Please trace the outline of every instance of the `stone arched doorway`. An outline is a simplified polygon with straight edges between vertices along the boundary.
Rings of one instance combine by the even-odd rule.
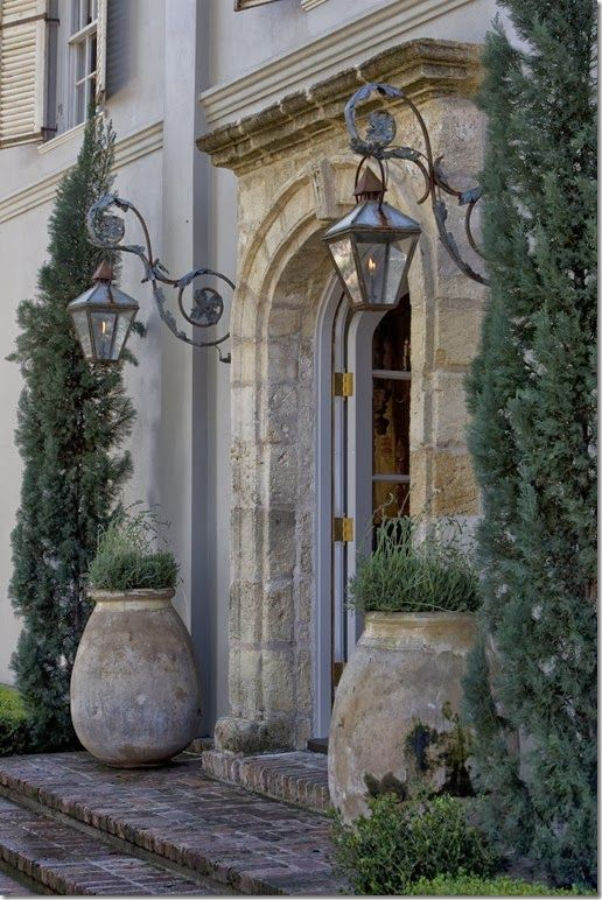
[[[277,747],[304,748],[319,722],[316,670],[317,649],[317,518],[319,511],[317,432],[320,397],[316,345],[320,312],[333,282],[332,267],[320,237],[326,227],[349,209],[356,159],[341,149],[347,145],[342,116],[343,101],[364,77],[359,67],[354,82],[334,78],[321,85],[319,104],[310,91],[293,109],[284,103],[231,129],[202,138],[198,146],[213,153],[216,164],[230,166],[239,176],[239,232],[237,289],[232,312],[232,493],[229,714],[216,725],[216,745],[221,750],[250,752]],[[484,291],[459,274],[438,243],[431,216],[416,207],[417,186],[402,168],[394,172],[388,200],[421,221],[424,231],[409,275],[412,304],[412,384],[410,443],[413,505],[439,515],[449,513],[473,517],[478,511],[478,499],[463,432],[466,421],[463,388],[465,370],[477,347]],[[461,161],[453,181],[479,170],[482,141],[482,122],[470,99],[478,64],[474,47],[433,42],[415,42],[387,52],[365,68],[369,78],[376,66],[381,78],[401,85],[421,107],[439,153]],[[420,142],[407,120],[408,144]],[[333,104],[342,112],[334,119]],[[310,117],[317,128],[307,128]]]

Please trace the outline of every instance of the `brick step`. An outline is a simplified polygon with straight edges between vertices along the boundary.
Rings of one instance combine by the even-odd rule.
[[[221,780],[240,785],[249,790],[266,795],[275,799],[320,812],[327,812],[331,806],[328,787],[327,758],[325,754],[306,751],[267,753],[250,756],[239,756],[212,750],[205,750],[202,755],[203,769],[210,775]]]
[[[252,793],[240,786],[220,782],[204,773],[200,755],[184,754],[164,766],[153,769],[118,769],[106,767],[83,752],[0,757],[0,795],[29,808],[29,812],[51,814],[62,825],[74,825],[99,843],[109,840],[121,854],[139,856],[151,864],[171,866],[174,874],[191,878],[208,877],[223,887],[220,893],[235,892],[256,895],[336,895],[347,888],[333,868],[329,818],[323,815]]]
[[[5,871],[4,871],[0,864],[0,897],[4,898],[13,897],[27,897],[36,896],[36,892],[25,886],[25,881],[29,885],[29,879],[23,879],[23,882],[17,880]]]
[[[99,839],[98,835],[90,836],[77,828],[0,797],[0,860],[17,874],[22,874],[43,893],[74,895],[138,896],[143,895],[213,896],[217,893],[229,893],[208,880],[185,876],[117,849]],[[12,896],[24,896],[24,888],[13,879],[7,878],[13,885]],[[0,879],[0,891],[4,885]]]

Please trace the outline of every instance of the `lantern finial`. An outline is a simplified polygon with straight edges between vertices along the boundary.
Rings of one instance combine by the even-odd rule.
[[[110,282],[113,280],[114,274],[112,265],[105,259],[97,267],[92,277],[92,281]]]
[[[357,202],[374,201],[382,202],[386,188],[383,182],[370,168],[366,168],[357,181],[353,192]]]

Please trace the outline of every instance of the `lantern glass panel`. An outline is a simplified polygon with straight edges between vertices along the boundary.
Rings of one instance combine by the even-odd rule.
[[[329,247],[338,270],[353,303],[358,304],[362,304],[362,299],[352,246],[351,238],[347,237],[337,241],[330,242]]]
[[[361,276],[363,281],[367,303],[372,306],[395,306],[400,295],[400,290],[405,282],[408,255],[416,236],[412,236],[391,240],[375,241],[373,237],[363,239],[358,235],[357,244],[361,268]]]
[[[95,358],[98,360],[114,360],[113,347],[114,343],[113,339],[117,317],[115,313],[101,312],[91,312],[90,317],[95,349]]]
[[[88,316],[87,312],[85,310],[72,313],[72,316],[76,331],[85,359],[91,359],[93,356],[92,346],[89,327]]]
[[[114,342],[113,353],[112,359],[118,360],[125,345],[131,324],[137,311],[133,310],[120,313],[118,320]]]

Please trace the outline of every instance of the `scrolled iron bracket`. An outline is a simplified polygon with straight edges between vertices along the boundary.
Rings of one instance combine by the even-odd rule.
[[[450,185],[441,166],[442,157],[434,157],[429,133],[425,121],[416,106],[401,89],[385,83],[370,83],[357,90],[346,104],[344,114],[352,151],[361,156],[358,172],[368,158],[377,161],[385,182],[389,159],[414,163],[422,173],[425,185],[423,193],[417,201],[420,205],[430,198],[431,205],[439,236],[446,250],[456,265],[466,276],[479,283],[489,285],[489,280],[478,272],[462,257],[453,234],[445,227],[448,213],[443,194],[456,197],[459,204],[467,206],[464,221],[468,244],[479,256],[483,256],[471,232],[471,219],[474,208],[483,193],[479,185],[464,191],[457,190]],[[424,151],[406,146],[393,146],[397,128],[394,117],[387,110],[372,110],[368,116],[368,127],[363,138],[359,133],[356,120],[356,108],[360,103],[369,99],[375,92],[385,99],[402,101],[412,112],[418,123],[424,143]]]
[[[139,258],[144,268],[142,283],[151,282],[154,299],[161,319],[168,328],[180,340],[194,347],[215,347],[221,362],[231,363],[231,355],[222,352],[222,345],[230,337],[229,332],[213,341],[199,341],[190,337],[178,326],[175,316],[168,308],[165,293],[161,285],[167,285],[177,290],[177,304],[184,319],[196,328],[208,328],[218,324],[224,312],[224,303],[221,294],[209,285],[193,290],[192,305],[188,310],[184,304],[184,292],[197,278],[210,277],[220,279],[234,291],[236,285],[223,274],[206,267],[197,268],[176,279],[170,278],[168,269],[153,254],[149,231],[143,216],[132,202],[115,194],[104,194],[89,210],[87,216],[87,227],[90,240],[93,245],[108,250],[133,254]],[[146,246],[121,243],[125,235],[125,223],[123,218],[110,211],[113,206],[125,213],[131,211],[137,219],[142,229]]]

